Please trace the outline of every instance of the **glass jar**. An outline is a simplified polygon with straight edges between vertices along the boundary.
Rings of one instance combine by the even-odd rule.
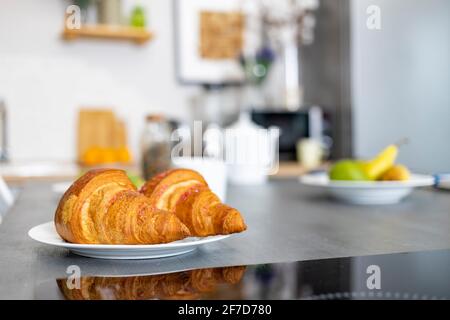
[[[146,117],[146,123],[141,139],[141,162],[142,176],[147,180],[155,175],[168,169],[171,164],[171,132],[169,123],[162,115],[150,115]]]

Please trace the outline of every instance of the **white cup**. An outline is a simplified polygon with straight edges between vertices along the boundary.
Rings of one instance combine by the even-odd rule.
[[[313,139],[306,138],[298,141],[297,146],[297,158],[299,159],[300,163],[305,169],[309,170],[314,169],[320,166],[322,162],[323,154],[323,147],[320,141]]]
[[[172,166],[176,168],[184,168],[194,170],[200,173],[204,177],[208,184],[211,190],[219,197],[222,202],[226,202],[227,178],[227,171],[226,166],[224,162],[220,160],[211,158],[191,157],[176,157],[172,159]]]

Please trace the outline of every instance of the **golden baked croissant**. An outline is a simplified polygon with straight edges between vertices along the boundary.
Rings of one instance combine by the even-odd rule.
[[[240,213],[235,209],[223,204],[220,200],[209,188],[206,182],[200,174],[192,170],[184,169],[173,169],[157,175],[144,184],[140,191],[142,193],[149,198],[152,205],[159,209],[174,212],[179,219],[188,227],[192,235],[197,236],[205,236],[236,233],[246,230],[246,226]]]
[[[69,279],[58,279],[57,283],[60,290],[66,299],[73,300],[126,300],[163,299],[198,299],[202,293],[206,293],[213,292],[219,284],[237,284],[243,276],[246,268],[243,266],[229,267],[209,269],[201,269],[162,275],[139,276],[117,277],[93,277],[89,276],[80,278],[80,286],[77,288],[71,288],[73,284]]]
[[[138,192],[123,170],[109,169],[96,169],[88,172],[72,184],[60,201],[55,214],[55,224],[57,232],[64,240],[74,243],[101,244],[151,244],[164,243],[182,239],[190,235],[188,228],[172,213],[160,210],[152,206],[148,198]]]

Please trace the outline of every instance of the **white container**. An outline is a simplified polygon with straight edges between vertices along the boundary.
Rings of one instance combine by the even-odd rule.
[[[278,168],[278,149],[279,129],[275,128],[266,129],[257,125],[251,121],[250,115],[246,113],[242,113],[238,121],[227,129],[225,141],[225,151],[226,155],[225,159],[228,169],[228,175],[230,183],[242,185],[254,185],[261,184],[267,181],[269,175]]]
[[[308,170],[314,169],[320,166],[322,162],[323,154],[323,147],[320,141],[316,139],[305,138],[298,141],[296,146],[297,156],[302,167]]]

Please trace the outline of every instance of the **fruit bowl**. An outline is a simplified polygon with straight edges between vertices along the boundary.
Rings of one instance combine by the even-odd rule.
[[[414,188],[430,186],[434,185],[434,178],[428,175],[412,174],[408,181],[342,181],[330,180],[327,173],[319,173],[315,174],[310,174],[300,177],[300,184],[322,189],[334,198],[343,202],[354,204],[367,205],[371,205],[394,204],[399,202],[411,193]]]

